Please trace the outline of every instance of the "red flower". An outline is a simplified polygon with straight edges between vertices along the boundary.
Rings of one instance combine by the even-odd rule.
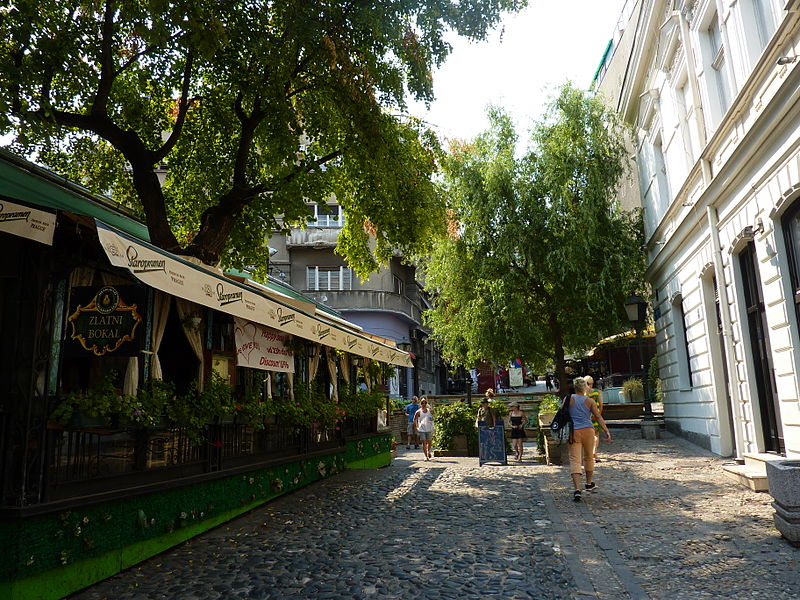
[[[217,440],[212,443],[212,447],[213,446],[217,448],[221,448],[223,445],[221,441]]]
[[[236,410],[242,410],[242,408],[243,408],[241,404],[236,404],[235,406]]]

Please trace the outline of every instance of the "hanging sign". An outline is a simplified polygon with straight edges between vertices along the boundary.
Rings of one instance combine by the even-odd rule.
[[[281,332],[238,317],[234,317],[234,331],[237,366],[280,372],[294,372],[294,359],[292,350],[285,345],[290,336]]]
[[[513,388],[522,387],[524,383],[523,378],[523,372],[522,368],[513,367],[508,369],[509,377],[509,387]]]
[[[32,208],[0,198],[0,231],[5,232],[52,246],[56,219],[55,214]]]
[[[141,300],[141,290],[133,286],[105,286],[99,289],[95,287],[73,287],[70,293],[70,315],[67,320],[70,327],[70,339],[76,341],[70,348],[72,354],[88,351],[97,356],[113,353],[117,355],[129,356],[136,355],[140,348],[137,330],[144,319],[138,310]]]

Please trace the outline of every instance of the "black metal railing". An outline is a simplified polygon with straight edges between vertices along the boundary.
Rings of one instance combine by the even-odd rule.
[[[377,418],[368,416],[348,418],[333,427],[312,426],[303,428],[284,427],[279,424],[270,424],[258,429],[249,424],[211,424],[203,441],[192,439],[183,427],[171,427],[160,429],[56,429],[50,431],[50,456],[47,470],[48,500],[63,499],[93,491],[111,491],[137,485],[167,481],[184,475],[208,473],[328,450],[343,446],[347,438],[376,432]]]

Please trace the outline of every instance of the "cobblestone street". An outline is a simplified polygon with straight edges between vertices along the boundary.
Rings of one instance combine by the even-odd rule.
[[[666,434],[660,441],[642,441],[638,430],[615,430],[615,443],[602,447],[596,480],[600,489],[580,503],[571,502],[568,468],[536,463],[533,446],[528,449],[525,463],[479,467],[475,458],[438,458],[424,463],[421,450],[402,450],[391,467],[375,471],[349,471],[271,503],[71,597],[75,600],[279,598],[337,599],[476,598],[486,595],[501,598],[768,598],[772,600],[800,598],[799,550],[782,540],[772,523],[771,496],[737,487],[721,474],[722,460],[681,439]]]

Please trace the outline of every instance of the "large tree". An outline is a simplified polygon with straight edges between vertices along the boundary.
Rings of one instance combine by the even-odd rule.
[[[554,362],[563,383],[565,352],[587,348],[599,339],[625,328],[624,298],[641,287],[645,265],[640,212],[625,213],[617,206],[615,193],[628,163],[620,120],[597,99],[566,84],[551,104],[543,120],[534,125],[529,151],[519,158],[517,154],[517,136],[510,118],[499,109],[489,109],[490,129],[470,143],[454,144],[444,165],[451,204],[450,235],[440,240],[425,265],[426,283],[434,296],[434,308],[425,315],[446,357],[455,363],[468,364],[483,358],[503,363],[517,356],[538,370]]]
[[[441,222],[442,201],[431,179],[436,163],[436,139],[412,120],[400,118],[408,92],[427,102],[433,97],[431,72],[451,50],[442,35],[449,28],[472,39],[481,39],[505,11],[521,9],[527,0],[229,0],[17,0],[0,11],[0,134],[16,131],[15,150],[30,154],[56,170],[141,212],[154,243],[170,251],[194,255],[209,263],[263,264],[264,234],[281,226],[275,216],[283,214],[285,224],[302,222],[308,215],[307,202],[323,202],[335,197],[348,215],[339,248],[361,275],[389,257],[393,246],[409,252],[428,241]],[[165,184],[157,175],[166,166]]]

